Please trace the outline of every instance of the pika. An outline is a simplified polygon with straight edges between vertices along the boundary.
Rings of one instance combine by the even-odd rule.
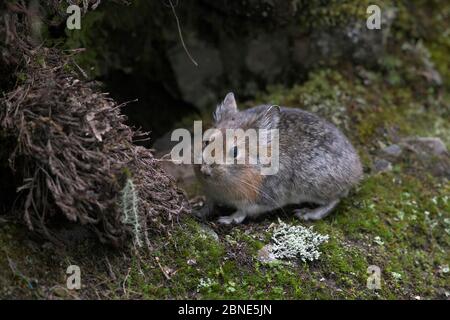
[[[247,217],[254,218],[261,214],[293,204],[310,203],[317,205],[314,209],[305,208],[293,210],[296,217],[303,220],[318,220],[326,217],[361,179],[363,174],[360,159],[353,146],[339,129],[327,121],[314,114],[297,108],[262,105],[239,111],[233,93],[228,93],[223,102],[218,105],[214,113],[214,128],[223,131],[227,129],[263,129],[267,130],[278,129],[279,137],[279,158],[278,173],[271,175],[262,175],[259,163],[203,164],[194,166],[194,171],[206,194],[206,203],[197,214],[204,218],[211,214],[216,205],[224,205],[236,209],[232,215],[219,217],[218,222],[222,224],[242,223]],[[238,158],[236,146],[232,146],[226,151]]]

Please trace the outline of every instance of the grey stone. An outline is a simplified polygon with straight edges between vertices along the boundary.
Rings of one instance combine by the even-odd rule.
[[[411,151],[427,170],[433,175],[437,177],[443,177],[450,178],[450,156],[446,147],[446,146],[441,139],[434,137],[415,137],[411,138],[402,139],[402,144],[406,150]]]
[[[220,240],[218,235],[212,228],[205,224],[201,224],[200,227],[203,232],[217,242],[221,241]]]
[[[154,151],[155,156],[161,160],[160,165],[166,173],[173,177],[179,186],[180,187],[185,190],[189,190],[193,185],[197,183],[197,180],[194,173],[193,166],[189,164],[185,164],[175,163],[170,160],[170,154],[172,149],[175,145],[179,143],[178,141],[171,141],[171,132],[169,132],[164,135],[155,141],[153,145]]]
[[[439,138],[435,137],[415,137],[411,138],[406,138],[402,140],[403,145],[410,150],[418,154],[422,155],[435,156],[439,156],[448,153],[447,148],[443,141]]]
[[[294,40],[293,49],[293,61],[307,68],[314,66],[318,61],[322,60],[327,61],[331,59],[340,59],[343,57],[348,57],[360,63],[367,65],[374,65],[378,60],[373,58],[383,54],[387,41],[390,36],[391,26],[395,19],[396,15],[396,9],[392,7],[382,10],[382,26],[381,30],[368,30],[365,20],[359,20],[342,27],[334,29],[321,29],[313,30],[311,34],[306,37],[298,38]]]
[[[199,110],[206,111],[218,101],[219,97],[230,91],[237,91],[242,96],[251,96],[267,85],[281,83],[298,72],[310,69],[324,62],[351,59],[363,65],[374,65],[378,61],[374,57],[382,56],[391,32],[391,26],[396,16],[396,9],[388,6],[382,10],[382,30],[368,30],[365,19],[349,20],[339,28],[317,27],[306,32],[301,26],[296,27],[298,18],[304,14],[297,1],[265,0],[252,0],[247,3],[238,1],[225,5],[221,2],[210,1],[207,6],[215,9],[221,16],[194,16],[202,11],[203,4],[181,5],[179,15],[188,13],[195,15],[190,19],[184,20],[182,25],[185,44],[192,57],[198,62],[198,67],[192,63],[180,42],[178,33],[174,32],[163,34],[163,38],[168,41],[168,57],[177,87],[171,88],[174,92],[179,91],[182,99],[196,106]],[[207,33],[200,29],[198,21],[208,21],[215,18],[216,22]],[[240,19],[239,14],[246,16],[246,21],[237,24],[235,19]],[[262,18],[264,23],[252,23]]]
[[[384,159],[375,159],[374,163],[373,164],[373,169],[374,173],[387,172],[392,170],[392,164],[388,161]]]
[[[382,149],[382,152],[387,155],[393,157],[397,158],[397,157],[401,155],[402,151],[402,149],[399,145],[395,144],[394,144],[392,145],[391,145]]]
[[[263,263],[268,263],[273,262],[278,260],[276,258],[272,251],[272,245],[268,244],[270,245],[266,245],[258,251],[257,256],[257,260]]]
[[[250,71],[263,77],[269,82],[273,82],[276,77],[281,75],[283,68],[283,63],[279,63],[282,62],[287,61],[289,51],[285,49],[288,47],[288,41],[287,37],[280,37],[280,35],[272,35],[264,34],[255,39],[251,40],[248,45],[247,54],[245,61],[247,67]]]
[[[199,65],[197,67],[189,58],[185,50],[180,44],[172,48],[169,52],[169,58],[181,93],[184,100],[198,106],[202,106],[212,104],[216,102],[218,98],[214,92],[215,87],[220,84],[220,76],[222,76],[224,70],[219,49],[214,47],[210,44],[197,38],[190,37],[189,45],[190,43],[189,51],[191,55]]]
[[[57,286],[53,288],[53,294],[58,297],[62,298],[70,296],[67,289],[61,286]]]
[[[423,67],[422,73],[425,78],[432,84],[440,87],[443,83],[442,77],[432,61],[430,52],[423,43],[420,41],[414,44],[406,43],[402,46],[402,50],[406,50],[411,52],[422,61],[422,69]]]

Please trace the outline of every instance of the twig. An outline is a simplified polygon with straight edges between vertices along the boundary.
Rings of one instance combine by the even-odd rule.
[[[126,283],[127,281],[131,271],[131,266],[130,268],[129,266],[128,271],[125,277],[123,282],[122,287],[124,294],[124,295],[128,297],[128,294],[126,288],[125,289]]]
[[[173,5],[172,0],[168,0],[173,13],[176,20],[178,31],[181,43],[187,55],[192,62],[197,68],[198,66],[198,64],[193,58],[189,52],[185,44],[182,33],[181,28],[180,22],[175,10],[175,6]]]
[[[157,263],[163,274],[167,280],[171,280],[170,276],[168,275],[162,266],[159,261],[159,257],[155,257],[155,259]]]

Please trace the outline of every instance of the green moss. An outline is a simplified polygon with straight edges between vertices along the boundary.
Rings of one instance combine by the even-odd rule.
[[[91,78],[107,75],[110,71],[120,71],[126,74],[132,73],[139,74],[145,69],[143,77],[156,71],[166,68],[166,61],[161,61],[158,50],[165,40],[163,27],[167,24],[167,13],[169,8],[158,3],[153,3],[148,1],[136,0],[131,7],[115,3],[102,6],[101,10],[88,11],[83,17],[81,30],[66,30],[66,35],[63,46],[69,50],[80,48],[84,49],[81,53],[75,56],[76,60]]]
[[[292,263],[261,264],[255,258],[257,252],[268,240],[270,220],[226,230],[215,229],[221,239],[217,241],[205,232],[197,221],[188,219],[167,239],[155,242],[155,251],[151,254],[135,255],[118,274],[125,281],[123,290],[118,291],[113,287],[116,281],[107,276],[107,268],[102,264],[93,269],[86,261],[74,257],[58,262],[56,277],[49,277],[44,273],[31,273],[30,265],[24,261],[32,257],[37,268],[43,270],[48,266],[54,273],[55,266],[44,259],[45,255],[32,255],[24,244],[10,239],[24,237],[20,229],[2,229],[1,246],[9,258],[16,262],[25,277],[9,272],[5,254],[0,260],[2,273],[0,277],[4,288],[21,288],[26,291],[30,281],[29,275],[46,279],[46,286],[64,285],[64,265],[75,262],[81,265],[82,269],[90,268],[89,275],[94,282],[105,281],[111,297],[171,298],[248,299],[306,299],[339,298],[355,299],[366,298],[410,298],[415,295],[426,297],[437,297],[449,284],[447,276],[438,272],[439,268],[450,263],[447,253],[449,248],[450,218],[449,184],[441,185],[432,178],[423,181],[401,172],[400,174],[389,173],[372,176],[366,179],[355,193],[345,200],[331,217],[314,224],[317,231],[330,236],[330,241],[323,246],[321,259],[313,263],[303,263],[299,261]],[[378,265],[382,270],[382,289],[376,293],[366,288],[367,270],[368,265]],[[111,260],[114,266],[122,259],[117,257]],[[392,274],[401,274],[400,280]],[[36,297],[42,296],[37,289]],[[39,282],[38,289],[45,284]],[[300,223],[293,219],[291,223]]]
[[[308,26],[315,29],[326,28],[336,28],[348,25],[348,23],[357,20],[361,20],[365,21],[367,18],[367,7],[373,3],[369,1],[341,0],[319,1],[310,1],[294,0],[291,5],[300,12],[303,13],[299,17],[301,27],[302,26]],[[381,1],[376,4],[383,8],[391,5],[391,1]]]
[[[105,16],[105,13],[100,11],[92,11],[83,17],[82,22],[82,28],[79,30],[66,30],[67,39],[64,45],[67,49],[71,50],[81,48],[85,50],[82,53],[75,56],[77,61],[92,78],[99,76],[105,59],[106,51],[108,47],[103,38],[95,36],[95,32],[101,32],[102,25],[101,24],[102,20]]]
[[[436,276],[436,269],[450,262],[445,253],[450,245],[446,230],[449,213],[448,185],[444,189],[432,178],[424,182],[409,175],[388,173],[369,177],[354,194],[340,205],[336,214],[326,220],[315,223],[316,231],[330,235],[330,241],[322,247],[323,255],[319,261],[311,264],[280,264],[262,265],[253,258],[267,238],[252,226],[237,227],[223,237],[219,243],[210,240],[204,241],[195,221],[189,222],[191,231],[184,230],[173,238],[182,243],[177,260],[166,259],[162,253],[160,260],[180,270],[176,277],[164,286],[164,297],[184,297],[188,296],[200,298],[270,298],[275,299],[288,298],[393,298],[401,296],[410,298],[414,295],[435,296],[448,285],[448,280],[441,275]],[[382,268],[382,289],[376,293],[366,288],[367,267],[374,264]],[[229,259],[229,242],[246,248],[245,255],[251,258],[248,264],[241,264],[239,258]],[[186,267],[186,261],[192,257],[197,261],[196,267]],[[401,274],[401,279],[394,278],[392,274]],[[267,227],[271,221],[261,223]],[[200,286],[200,279],[207,284]]]
[[[54,281],[57,274],[50,274],[40,265],[43,261],[36,256],[32,246],[22,241],[24,234],[24,230],[19,226],[12,224],[6,225],[2,224],[0,228],[0,296],[5,297],[17,297],[38,298],[41,294],[40,282]],[[51,263],[51,256],[45,259],[45,263]]]

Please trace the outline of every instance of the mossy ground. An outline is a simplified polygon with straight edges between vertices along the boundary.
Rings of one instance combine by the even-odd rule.
[[[323,245],[321,259],[310,264],[297,261],[263,264],[257,261],[256,252],[270,241],[271,230],[279,218],[295,224],[301,223],[291,216],[287,209],[246,224],[229,228],[220,227],[213,222],[206,223],[218,234],[218,241],[202,228],[202,224],[193,218],[184,219],[168,238],[156,240],[152,254],[133,253],[131,258],[125,258],[106,248],[89,246],[82,243],[73,249],[67,248],[63,251],[43,243],[32,241],[21,226],[2,223],[0,237],[0,270],[1,296],[42,297],[168,298],[309,299],[332,298],[360,299],[381,298],[446,298],[450,290],[449,273],[445,273],[450,261],[450,185],[447,180],[433,176],[420,164],[404,159],[394,164],[393,171],[374,174],[371,170],[371,163],[377,150],[403,136],[412,135],[438,136],[448,140],[450,124],[444,120],[448,110],[445,99],[435,92],[419,96],[409,88],[386,84],[383,78],[367,71],[364,78],[342,71],[320,70],[311,74],[308,82],[290,89],[272,88],[255,100],[287,105],[296,105],[319,113],[341,126],[355,144],[365,164],[365,179],[353,193],[341,203],[335,213],[324,220],[313,223],[315,230],[330,237],[329,242]],[[65,290],[66,268],[71,264],[80,265],[82,273],[83,290],[73,292]],[[366,288],[367,268],[371,265],[379,266],[382,272],[381,289],[374,291]],[[367,77],[373,85],[364,86]],[[421,109],[430,101],[426,112]]]
[[[450,262],[450,185],[447,180],[432,176],[425,167],[407,157],[395,163],[392,172],[372,173],[371,164],[380,148],[394,142],[401,137],[413,135],[449,137],[450,123],[444,120],[448,112],[448,103],[430,88],[429,95],[418,94],[407,87],[388,84],[374,73],[369,72],[370,86],[363,85],[365,77],[360,78],[344,71],[319,70],[310,75],[310,80],[291,89],[273,88],[248,105],[264,101],[284,105],[296,105],[323,115],[342,127],[355,144],[364,161],[366,171],[364,181],[338,208],[335,213],[326,219],[312,224],[317,232],[330,235],[330,241],[323,246],[321,260],[311,263],[294,262],[263,265],[256,260],[256,251],[269,241],[271,231],[278,218],[298,224],[286,209],[256,221],[230,228],[219,227],[210,223],[220,237],[219,242],[207,237],[195,219],[189,221],[158,254],[161,264],[176,271],[170,280],[165,279],[159,269],[154,270],[160,281],[157,285],[148,285],[155,276],[135,274],[136,279],[132,286],[145,285],[149,290],[144,293],[144,297],[234,298],[309,299],[332,298],[360,299],[379,298],[387,299],[402,298],[445,298],[449,295],[450,281],[446,268]],[[382,289],[374,291],[367,289],[367,268],[372,265],[380,267],[382,274]],[[426,112],[422,103],[432,100]]]
[[[239,226],[221,227],[210,221],[205,224],[218,235],[216,240],[200,221],[189,217],[181,221],[169,237],[154,238],[152,253],[132,250],[131,254],[121,254],[109,248],[86,241],[61,249],[39,239],[34,239],[23,226],[0,220],[0,298],[112,298],[275,299],[412,299],[419,296],[423,299],[448,298],[450,293],[450,183],[444,178],[433,176],[428,167],[408,155],[395,162],[391,172],[373,173],[372,164],[380,149],[407,136],[439,136],[450,148],[450,102],[448,57],[450,53],[448,19],[443,21],[448,4],[437,13],[430,4],[432,20],[427,28],[433,36],[423,35],[412,26],[420,17],[409,15],[414,11],[420,16],[425,10],[407,11],[401,5],[393,29],[394,47],[389,49],[373,69],[343,63],[335,68],[319,68],[310,72],[307,81],[288,88],[274,86],[243,106],[264,102],[299,107],[319,113],[343,129],[357,149],[364,163],[365,179],[339,206],[335,212],[324,220],[313,223],[298,222],[286,209]],[[270,241],[271,231],[279,218],[293,224],[314,225],[315,230],[330,237],[329,241],[321,247],[322,254],[319,260],[311,263],[297,261],[262,264],[256,258],[257,251]],[[436,86],[428,81],[422,60],[401,48],[406,39],[424,38],[423,45],[429,49],[431,58],[444,80],[443,86]],[[66,268],[73,264],[81,266],[82,289],[77,291],[66,290]],[[381,268],[381,290],[367,289],[367,269],[371,264]],[[192,196],[199,190],[195,185],[192,189]],[[425,2],[418,1],[416,6],[426,6]],[[433,33],[435,26],[440,26],[442,30]]]

